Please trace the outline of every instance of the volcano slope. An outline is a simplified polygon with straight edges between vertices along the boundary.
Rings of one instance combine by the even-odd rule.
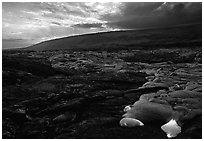
[[[171,27],[159,28],[140,29],[136,30],[132,30],[116,31],[97,33],[91,34],[87,34],[67,37],[50,40],[39,43],[26,48],[24,49],[27,50],[41,51],[46,50],[85,50],[89,51],[90,50],[100,50],[102,51],[107,50],[111,51],[115,50],[128,49],[132,50],[135,49],[142,49],[142,50],[146,49],[173,48],[177,47],[180,48],[184,47],[201,46],[202,34],[202,24],[193,24],[189,25],[184,25]]]

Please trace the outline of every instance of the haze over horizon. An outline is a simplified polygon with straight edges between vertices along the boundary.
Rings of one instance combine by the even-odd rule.
[[[20,2],[2,2],[2,49],[21,47],[24,47],[47,40],[74,35],[99,32],[132,29],[136,29],[150,27],[161,27],[195,23],[202,23],[202,4],[197,2],[158,2],[129,2],[115,3],[111,2],[107,3],[103,3],[67,2],[68,3],[60,2],[28,2],[24,3]]]

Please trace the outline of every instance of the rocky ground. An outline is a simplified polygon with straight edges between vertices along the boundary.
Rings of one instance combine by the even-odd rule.
[[[3,68],[2,75],[3,79],[2,94],[2,111],[3,115],[2,126],[2,134],[3,138],[26,138],[30,139],[37,138],[52,138],[59,139],[64,138],[69,139],[73,138],[82,139],[90,138],[109,139],[117,138],[124,139],[142,138],[149,139],[160,139],[167,138],[166,133],[161,130],[161,123],[157,122],[150,122],[142,127],[135,127],[129,128],[125,127],[121,127],[119,123],[124,113],[123,109],[127,105],[131,105],[140,98],[145,97],[151,102],[159,103],[170,105],[174,108],[180,106],[185,107],[188,111],[185,117],[182,121],[182,132],[175,138],[186,139],[202,138],[202,74],[201,49],[172,49],[148,50],[144,51],[138,50],[124,50],[112,52],[83,51],[46,51],[42,52],[22,51],[3,51]]]

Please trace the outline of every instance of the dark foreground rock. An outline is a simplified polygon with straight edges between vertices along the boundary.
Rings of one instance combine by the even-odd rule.
[[[163,104],[171,106],[175,110],[182,110],[186,111],[185,116],[181,122],[182,132],[175,138],[184,139],[202,138],[202,66],[199,62],[187,63],[179,57],[179,53],[184,56],[187,51],[182,51],[174,49],[172,53],[177,53],[178,57],[173,60],[180,63],[174,64],[169,57],[169,62],[160,62],[157,60],[166,60],[158,57],[157,51],[147,51],[143,54],[139,51],[132,51],[131,53],[127,51],[109,52],[63,52],[59,51],[43,52],[8,53],[3,55],[3,65],[2,110],[2,138],[7,139],[86,139],[166,139],[166,133],[161,130],[162,123],[159,121],[150,122],[141,127],[135,127],[129,128],[125,127],[121,127],[119,123],[124,113],[125,106],[134,104],[138,100],[145,99],[150,102]],[[149,54],[153,54],[157,54],[153,61],[147,59]],[[159,57],[163,57],[170,50],[161,50],[162,55]],[[134,53],[139,58],[141,62],[134,60]],[[197,50],[189,54],[200,54]],[[38,61],[42,64],[37,65]],[[133,58],[130,57],[133,52]]]

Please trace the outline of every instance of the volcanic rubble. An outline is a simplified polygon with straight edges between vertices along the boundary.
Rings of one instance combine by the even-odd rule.
[[[123,110],[126,105],[130,105],[139,99],[141,95],[149,94],[151,98],[150,102],[157,102],[158,99],[173,107],[178,106],[184,106],[190,111],[182,122],[182,132],[175,138],[202,138],[202,94],[202,74],[201,51],[178,49],[170,49],[172,50],[141,51],[137,50],[131,51],[124,50],[115,52],[79,51],[44,51],[40,52],[26,51],[3,52],[3,69],[2,74],[3,78],[2,95],[2,111],[3,115],[2,126],[2,134],[3,138],[54,138],[56,139],[65,138],[69,139],[74,138],[82,139],[91,138],[105,138],[109,139],[118,138],[124,139],[139,138],[144,138],[148,139],[155,138],[167,138],[165,133],[161,129],[161,124],[156,122],[151,122],[141,127],[135,127],[129,128],[120,126],[119,122],[124,114]]]

